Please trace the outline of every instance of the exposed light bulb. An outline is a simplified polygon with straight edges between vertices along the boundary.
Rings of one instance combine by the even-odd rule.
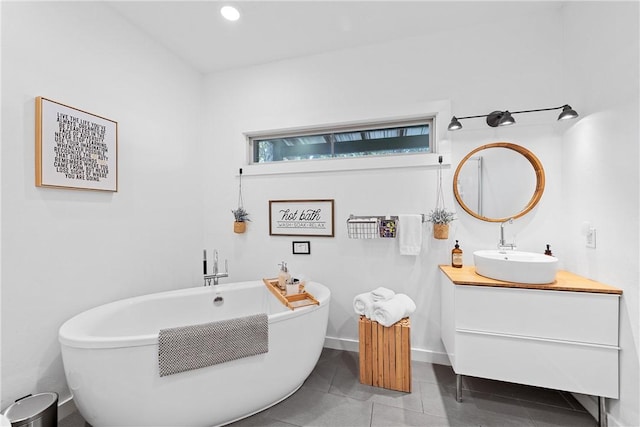
[[[223,6],[220,10],[221,15],[226,19],[230,21],[236,21],[240,18],[240,14],[238,10],[235,7],[231,6]]]

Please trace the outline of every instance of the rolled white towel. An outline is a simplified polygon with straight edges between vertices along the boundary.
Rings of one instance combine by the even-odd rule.
[[[374,303],[373,296],[371,292],[367,292],[355,296],[353,301],[353,305],[354,309],[357,314],[366,316],[367,318],[371,318]]]
[[[395,295],[394,291],[384,287],[379,287],[371,291],[371,293],[375,302],[386,301],[390,299]]]
[[[376,321],[387,328],[403,318],[408,316],[414,312],[416,308],[416,306],[413,300],[405,294],[396,294],[394,297],[387,301],[377,302],[373,304],[372,320]]]

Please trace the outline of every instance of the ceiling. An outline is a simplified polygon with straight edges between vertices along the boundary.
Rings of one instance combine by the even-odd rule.
[[[106,1],[109,5],[133,24],[203,74],[336,50],[386,42],[410,37],[425,36],[437,32],[484,23],[515,13],[522,16],[533,8],[547,7],[554,2],[496,1],[366,1],[267,1],[146,1]],[[230,23],[221,17],[218,9],[226,4],[232,4],[240,10],[241,19]]]

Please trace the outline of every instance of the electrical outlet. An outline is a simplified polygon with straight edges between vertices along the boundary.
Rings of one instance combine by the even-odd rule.
[[[589,228],[587,233],[586,236],[586,247],[591,248],[596,248],[596,229],[594,228]]]

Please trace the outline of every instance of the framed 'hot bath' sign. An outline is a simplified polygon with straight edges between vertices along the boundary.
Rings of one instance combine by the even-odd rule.
[[[334,199],[324,199],[320,200],[269,200],[269,235],[295,236],[303,236],[334,237]]]
[[[77,109],[43,97],[36,97],[36,157],[35,162],[36,186],[43,187],[94,190],[117,192],[117,173],[118,158],[117,135],[117,122],[112,120]]]

